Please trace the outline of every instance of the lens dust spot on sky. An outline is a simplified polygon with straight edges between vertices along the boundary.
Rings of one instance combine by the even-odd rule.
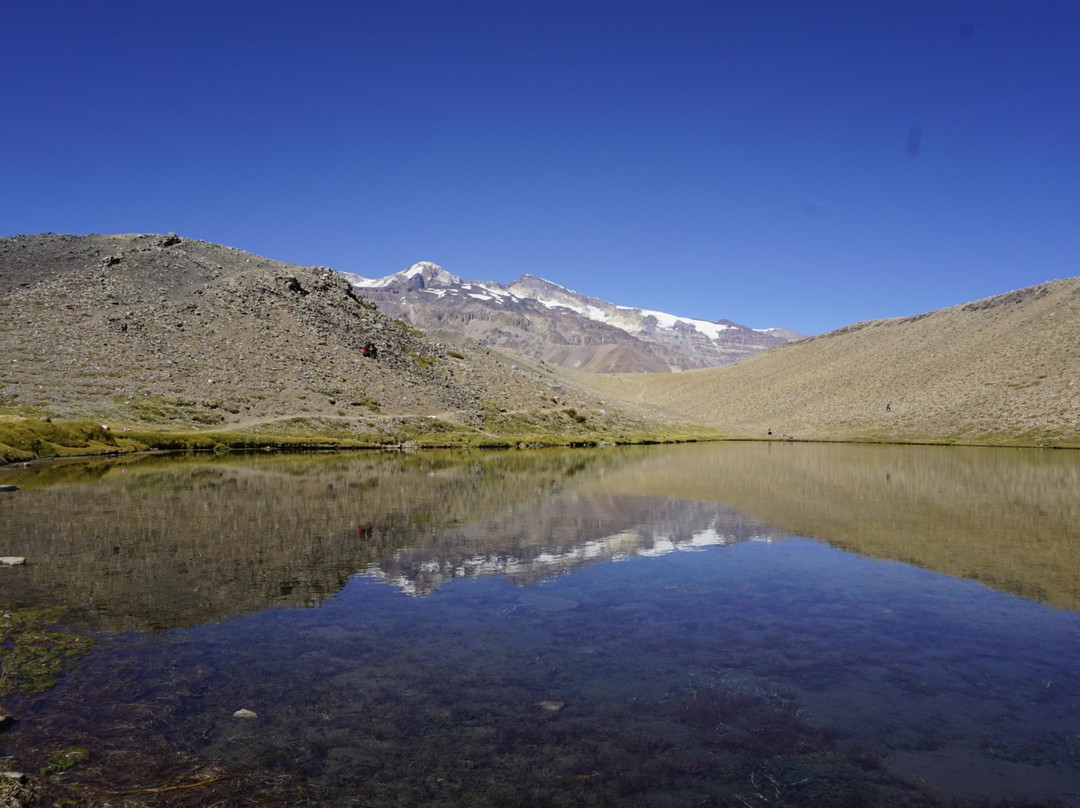
[[[906,149],[906,153],[909,158],[915,158],[919,156],[921,150],[922,140],[922,128],[917,124],[913,124],[910,128],[907,136]]]

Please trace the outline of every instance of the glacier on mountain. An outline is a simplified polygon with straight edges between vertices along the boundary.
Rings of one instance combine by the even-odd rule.
[[[434,327],[568,367],[599,372],[666,372],[726,364],[799,336],[774,329],[755,329],[725,321],[712,322],[663,312],[620,305],[582,294],[529,273],[508,284],[474,280],[465,281],[436,264],[424,261],[392,275],[371,279],[345,273],[353,286],[387,313],[420,328]],[[470,304],[487,308],[466,314],[464,308]],[[598,324],[586,328],[584,321]],[[426,309],[436,306],[438,313]]]

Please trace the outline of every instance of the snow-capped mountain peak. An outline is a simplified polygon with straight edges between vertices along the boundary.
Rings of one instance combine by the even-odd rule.
[[[406,284],[418,278],[421,289],[433,286],[445,286],[463,283],[461,278],[447,271],[437,264],[426,261],[421,261],[414,264],[409,268],[393,274],[379,278],[371,279],[350,273],[343,273],[354,286],[362,288],[384,288],[397,284]]]
[[[375,302],[382,310],[419,328],[454,332],[555,364],[597,371],[670,371],[727,364],[752,353],[786,342],[795,334],[752,329],[724,320],[713,322],[620,305],[583,294],[529,273],[508,284],[485,281],[465,281],[430,262],[420,262],[401,272],[373,280],[349,275],[358,292]]]

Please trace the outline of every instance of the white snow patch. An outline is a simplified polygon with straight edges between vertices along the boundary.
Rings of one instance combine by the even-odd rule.
[[[608,312],[598,307],[588,304],[578,304],[571,301],[542,298],[534,298],[536,301],[549,308],[563,308],[574,312],[594,321],[606,322],[609,316]]]
[[[672,315],[664,312],[649,310],[637,310],[643,315],[655,317],[661,327],[669,329],[673,328],[678,324],[687,325],[704,334],[714,339],[718,338],[722,331],[730,330],[733,326],[696,319]]]

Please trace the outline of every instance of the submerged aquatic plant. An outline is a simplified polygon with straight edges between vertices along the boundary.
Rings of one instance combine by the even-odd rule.
[[[17,690],[30,693],[42,692],[55,685],[59,677],[89,650],[93,642],[91,638],[57,630],[52,626],[60,619],[64,610],[58,607],[19,608],[0,603],[0,695],[9,695]]]
[[[53,773],[64,772],[80,763],[90,759],[90,750],[85,747],[74,746],[63,749],[50,756],[47,764],[42,770],[42,775],[47,776]]]

